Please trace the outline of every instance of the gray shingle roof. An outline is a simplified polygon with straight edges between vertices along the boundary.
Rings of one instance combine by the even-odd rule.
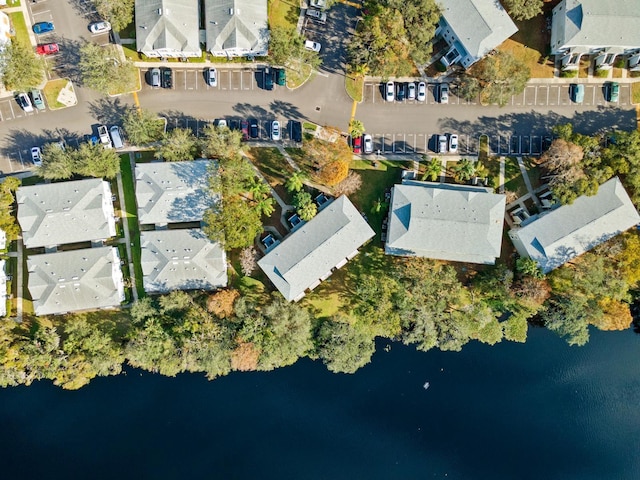
[[[138,52],[148,52],[157,51],[161,53],[180,52],[188,52],[200,55],[199,21],[198,0],[135,0],[136,47]]]
[[[111,238],[116,235],[112,194],[109,183],[99,179],[82,180],[21,187],[17,190],[18,220],[22,230],[24,245],[28,248],[56,245]]]
[[[620,47],[627,48],[640,47],[640,3],[636,0],[618,0],[614,1],[600,0],[563,0],[553,11],[551,46],[553,51],[566,47]]]
[[[62,314],[66,312],[95,309],[119,306],[124,299],[123,277],[120,267],[120,259],[116,247],[100,247],[29,256],[27,261],[28,269],[28,288],[32,298],[36,315]]]
[[[344,264],[347,260],[357,253],[357,249],[376,234],[347,197],[341,196],[328,205],[310,221],[300,227],[260,260],[258,264],[286,299],[290,301],[301,299],[307,289],[312,288],[330,275],[333,268]]]
[[[209,194],[208,184],[209,168],[212,160],[197,160],[181,162],[162,162],[142,163],[136,164],[136,197],[138,209],[138,219],[140,224],[158,224],[202,221],[205,210],[215,201]]]
[[[522,228],[510,230],[509,235],[520,255],[537,261],[544,273],[551,271],[605,241],[627,230],[640,222],[640,216],[618,178],[616,177],[602,184],[595,196],[580,196],[573,204],[562,206],[542,216]]]
[[[205,4],[206,48],[213,53],[225,51],[232,55],[266,55],[268,51],[269,30],[268,25],[267,0],[207,0]]]
[[[481,187],[410,181],[406,181],[402,184],[393,187],[388,226],[388,234],[385,250],[387,254],[403,256],[418,256],[444,260],[488,264],[493,264],[500,253],[506,200],[505,195],[492,193],[490,189]]]
[[[225,252],[218,243],[211,242],[200,229],[188,229],[182,230],[174,229],[172,230],[146,231],[141,233],[141,244],[142,248],[141,261],[145,291],[149,293],[162,293],[174,290],[185,290],[196,289],[213,290],[227,285],[226,260]]]
[[[507,13],[497,0],[441,0],[442,10],[442,15],[453,30],[469,54],[478,59],[484,56],[518,31],[518,29]]]

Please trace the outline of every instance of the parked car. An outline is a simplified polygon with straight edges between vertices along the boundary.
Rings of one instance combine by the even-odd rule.
[[[373,146],[372,137],[370,134],[366,134],[364,135],[363,136],[363,142],[364,146],[363,149],[365,154],[369,154],[373,153]]]
[[[53,32],[54,30],[54,24],[51,22],[39,22],[34,24],[32,28],[33,28],[34,33],[39,34],[47,33],[49,32]]]
[[[220,119],[215,120],[215,125],[219,128],[227,128],[228,126],[226,119],[222,118]]]
[[[160,69],[158,68],[154,68],[149,71],[149,84],[153,87],[160,87],[161,83],[161,79],[160,81],[161,76]]]
[[[280,124],[279,121],[275,120],[271,123],[271,136],[272,140],[277,141],[279,141],[281,138]]]
[[[45,106],[43,98],[42,93],[41,91],[37,89],[33,89],[30,93],[33,100],[33,104],[36,108],[40,110],[44,110]]]
[[[255,118],[251,118],[250,120],[249,118],[249,133],[250,137],[255,139],[259,137],[259,126],[258,122]]]
[[[117,149],[123,148],[124,145],[123,142],[122,132],[118,126],[114,125],[109,130],[112,142],[114,148]]]
[[[582,103],[584,100],[584,85],[582,84],[571,84],[570,87],[571,96],[572,100],[576,103]]]
[[[108,128],[104,125],[100,125],[97,129],[98,134],[99,138],[101,144],[103,144],[104,148],[112,148],[111,140],[109,135]]]
[[[426,99],[426,83],[424,82],[420,82],[418,83],[417,94],[417,100],[423,103]]]
[[[161,86],[164,88],[172,88],[172,70],[169,68],[162,68],[161,71]]]
[[[416,98],[416,86],[414,82],[409,82],[407,86],[407,99],[410,100],[415,100]]]
[[[400,83],[397,83],[397,88],[396,97],[397,101],[402,102],[406,97],[406,84],[402,82],[398,82]]]
[[[458,149],[458,135],[456,134],[451,134],[449,138],[449,151],[452,153],[457,153]]]
[[[273,90],[274,86],[274,79],[273,70],[269,67],[265,67],[264,72],[264,88],[267,90]]]
[[[393,81],[386,82],[385,99],[387,102],[391,102],[394,100],[395,96],[395,85]]]
[[[353,152],[355,154],[361,154],[362,152],[362,137],[357,137],[353,138],[353,136],[351,140]]]
[[[305,40],[304,47],[308,50],[310,50],[316,52],[320,52],[321,50],[321,44],[317,42],[314,42],[309,40]]]
[[[439,135],[438,138],[438,153],[447,153],[447,149],[448,145],[447,138],[445,135]]]
[[[276,69],[276,83],[280,86],[286,86],[286,72],[284,68],[278,68],[280,69]]]
[[[447,83],[441,83],[440,86],[439,93],[440,93],[439,97],[440,103],[444,104],[448,104],[449,86]]]
[[[111,24],[107,21],[97,21],[99,22],[94,22],[89,25],[89,29],[92,34],[97,34],[107,32],[111,30]]]
[[[36,47],[36,53],[40,55],[49,55],[54,54],[59,52],[59,45],[56,43],[49,43],[45,44],[41,44]]]
[[[619,83],[615,82],[611,82],[607,84],[608,86],[608,98],[609,102],[618,102],[619,98],[619,93],[620,87]]]
[[[326,8],[326,0],[310,0],[310,6],[315,8],[322,9]]]
[[[35,166],[41,166],[42,164],[41,149],[38,147],[32,147],[31,150],[31,154],[32,162],[33,162]]]
[[[246,120],[241,120],[241,125],[242,139],[245,140],[245,141],[249,139],[249,122]]]
[[[216,68],[210,67],[212,68],[208,68],[207,73],[207,82],[210,87],[217,87],[217,72]]]
[[[292,139],[296,142],[302,142],[302,126],[301,122],[297,121],[291,121],[290,124],[290,135]]]
[[[238,130],[239,130],[239,124],[238,120],[234,119],[231,119],[229,122],[229,129],[233,131]]]
[[[308,8],[305,14],[314,20],[322,24],[325,24],[327,19],[327,14],[318,10]]]
[[[16,101],[25,112],[30,113],[28,112],[33,112],[33,106],[29,97],[26,93],[19,93],[16,97]]]

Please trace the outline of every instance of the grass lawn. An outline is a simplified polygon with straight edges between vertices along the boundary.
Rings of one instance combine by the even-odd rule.
[[[488,158],[489,150],[489,139],[487,135],[481,135],[480,139],[479,152],[479,161],[485,162],[489,157]]]
[[[15,31],[15,38],[19,41],[25,43],[30,44],[29,34],[24,17],[23,12],[14,12],[9,14],[12,24]]]
[[[554,66],[553,57],[548,56],[550,37],[549,33],[546,28],[546,20],[543,15],[539,15],[527,21],[515,21],[519,31],[510,38],[501,44],[498,49],[512,54],[525,63],[530,69],[532,78],[553,78],[554,72]]]
[[[519,198],[527,193],[526,186],[517,161],[515,157],[505,157],[505,191],[514,192]]]
[[[125,201],[125,209],[122,213],[128,223],[130,237],[133,244],[131,248],[132,252],[132,259],[136,281],[135,287],[138,293],[139,299],[145,296],[143,285],[143,275],[141,265],[141,256],[140,233],[137,218],[137,209],[135,199],[135,190],[132,171],[128,153],[121,156],[121,172]]]
[[[542,183],[540,178],[541,176],[541,167],[535,163],[537,161],[532,157],[523,157],[523,162],[527,171],[528,175],[531,185],[534,190],[538,188]]]
[[[347,93],[353,100],[357,102],[362,102],[363,98],[364,76],[353,77],[348,75],[345,78],[345,85]]]
[[[285,183],[289,174],[293,173],[293,170],[280,151],[276,148],[255,148],[248,148],[247,154],[251,159],[253,163],[263,175],[271,186],[274,188]]]
[[[153,150],[142,150],[140,151],[136,151],[135,154],[135,159],[136,163],[148,163],[155,160],[155,155],[154,157],[155,151]]]
[[[313,70],[310,65],[296,60],[297,61],[289,61],[286,66],[287,78],[286,83],[289,88],[296,88],[300,86],[306,82],[312,76]]]
[[[298,1],[290,0],[269,0],[269,28],[273,28],[278,26],[291,28],[296,26],[300,12],[299,3]]]
[[[487,174],[489,185],[497,191],[499,187],[500,181],[500,175],[499,177],[500,169],[500,161],[498,157],[489,157],[485,160],[479,161],[487,170]]]
[[[124,29],[118,32],[119,36],[122,38],[129,39],[135,39],[136,35],[135,22],[133,22],[125,27]]]
[[[631,84],[632,99],[632,103],[636,104],[640,103],[640,82],[635,82]]]
[[[65,88],[70,81],[67,79],[55,79],[47,82],[43,90],[47,105],[49,109],[54,110],[68,107],[64,104],[57,101],[58,97],[63,88]]]

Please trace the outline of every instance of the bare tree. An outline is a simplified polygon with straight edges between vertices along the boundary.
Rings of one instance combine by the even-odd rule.
[[[345,195],[349,196],[358,191],[362,185],[362,179],[360,175],[354,171],[350,171],[346,178],[334,187],[334,193],[336,196]]]
[[[245,276],[249,276],[256,269],[257,265],[257,253],[254,247],[246,247],[241,250],[240,257],[241,270]]]

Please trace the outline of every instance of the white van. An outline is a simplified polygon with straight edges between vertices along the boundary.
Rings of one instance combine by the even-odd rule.
[[[113,146],[115,149],[119,149],[124,147],[124,146],[120,129],[118,126],[112,126],[110,129],[110,134]]]

